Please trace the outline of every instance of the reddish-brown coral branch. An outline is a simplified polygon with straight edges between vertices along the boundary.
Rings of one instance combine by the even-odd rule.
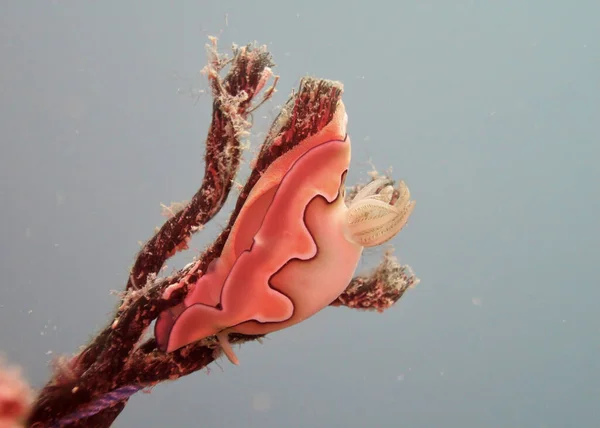
[[[321,130],[332,119],[342,94],[342,86],[337,82],[308,78],[303,79],[298,92],[292,95],[271,127],[247,181],[240,194],[228,224],[217,238],[195,262],[166,278],[156,278],[163,263],[178,250],[183,248],[192,234],[218,212],[228,195],[240,162],[241,150],[240,138],[246,130],[246,117],[253,108],[252,101],[270,75],[271,59],[266,50],[249,47],[234,50],[233,58],[228,60],[217,54],[213,45],[207,70],[213,91],[213,118],[206,144],[206,171],[202,186],[189,203],[166,222],[140,252],[132,270],[120,307],[111,323],[79,354],[58,364],[53,377],[40,393],[29,417],[28,426],[109,427],[125,406],[126,398],[92,416],[81,417],[77,422],[60,422],[66,416],[82,410],[96,399],[122,387],[135,386],[150,386],[187,375],[205,367],[218,357],[218,349],[212,337],[169,354],[158,351],[155,339],[142,340],[152,321],[163,311],[180,303],[187,292],[187,284],[194,282],[210,262],[219,255],[241,208],[253,187],[269,165],[305,138]],[[346,291],[332,305],[382,311],[394,303],[416,279],[389,254],[371,276],[355,278]],[[232,343],[241,343],[261,337],[255,336],[231,335]],[[219,73],[227,63],[231,65],[226,78],[220,79]],[[177,284],[168,298],[164,298],[164,290]],[[273,92],[272,88],[266,91],[267,97]]]
[[[213,115],[205,146],[205,172],[202,184],[189,203],[171,217],[151,239],[142,248],[132,268],[126,289],[138,289],[144,286],[149,276],[158,273],[165,261],[179,250],[184,249],[192,234],[214,217],[222,207],[230,191],[239,167],[242,148],[241,140],[246,133],[249,125],[246,121],[252,107],[252,101],[271,75],[272,60],[265,48],[254,48],[250,46],[234,49],[234,58],[228,62],[216,52],[216,46],[210,46],[211,61],[205,69],[213,92]],[[219,73],[226,64],[231,64],[231,68],[225,78],[221,78]]]
[[[58,372],[40,394],[30,417],[30,424],[42,421],[49,421],[70,412],[83,402],[87,402],[100,391],[107,391],[113,388],[115,377],[123,368],[131,351],[160,308],[152,302],[159,301],[162,293],[159,286],[153,289],[148,286],[167,259],[179,249],[184,248],[191,235],[216,214],[222,206],[229,192],[240,162],[242,141],[249,125],[246,120],[253,107],[253,100],[272,74],[270,69],[273,65],[270,54],[264,47],[258,48],[249,45],[241,48],[234,47],[233,59],[227,59],[216,52],[216,44],[209,47],[209,64],[205,69],[213,91],[213,118],[206,142],[205,165],[205,176],[201,187],[186,207],[171,218],[140,251],[130,274],[127,287],[130,291],[124,300],[137,302],[129,307],[123,304],[116,316],[120,323],[113,323],[105,329],[78,355],[62,366],[70,373],[66,377],[63,370]],[[223,79],[219,74],[227,65],[231,66]],[[273,89],[268,89],[267,94],[273,94]],[[170,280],[178,281],[177,275]],[[155,310],[145,310],[151,307]]]

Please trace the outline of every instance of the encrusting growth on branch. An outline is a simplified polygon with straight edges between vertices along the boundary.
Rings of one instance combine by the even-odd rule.
[[[212,260],[219,256],[238,214],[253,187],[269,165],[305,138],[318,132],[330,122],[343,92],[341,83],[313,78],[303,78],[299,88],[283,107],[268,133],[226,226],[212,244],[192,263],[168,277],[158,276],[166,261],[178,251],[186,249],[188,240],[219,212],[228,197],[240,164],[244,136],[249,132],[248,115],[274,93],[277,79],[270,70],[274,65],[266,48],[251,45],[233,48],[233,55],[230,59],[216,51],[216,39],[212,39],[208,49],[209,63],[204,70],[212,89],[213,103],[212,119],[205,144],[205,172],[201,186],[185,206],[172,212],[161,228],[142,247],[131,270],[120,305],[114,317],[102,331],[76,355],[57,363],[51,379],[39,393],[28,418],[27,426],[109,427],[126,405],[129,395],[137,390],[151,387],[163,381],[176,379],[202,369],[219,357],[219,349],[213,337],[169,353],[161,352],[154,338],[144,341],[145,332],[160,313],[181,303],[187,292],[188,285],[194,283]],[[407,266],[402,267],[388,251],[380,265],[368,276],[354,278],[345,292],[330,305],[382,311],[394,304],[410,286],[419,282]],[[123,398],[92,414],[88,411],[109,395],[123,393]],[[232,344],[239,344],[263,337],[232,334],[229,339]],[[170,293],[164,298],[164,291],[172,285]],[[264,93],[260,100],[256,100],[262,89]],[[125,388],[134,388],[125,394]],[[272,77],[274,83],[267,88]]]
[[[358,276],[353,279],[344,293],[337,298],[330,306],[343,306],[355,309],[361,309],[382,312],[389,308],[399,300],[407,289],[416,286],[419,282],[409,266],[399,264],[398,260],[393,255],[393,250],[388,250],[384,255],[382,262],[367,276]]]

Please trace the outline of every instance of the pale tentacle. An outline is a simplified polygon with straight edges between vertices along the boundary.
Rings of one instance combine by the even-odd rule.
[[[367,197],[370,199],[378,200],[388,204],[390,203],[392,199],[394,194],[394,190],[393,186],[389,185],[388,185],[381,189],[380,193],[379,194],[372,195]]]
[[[377,190],[385,186],[385,187],[389,186],[394,182],[388,178],[378,178],[366,185],[359,191],[357,193],[354,197],[353,201],[363,200],[364,198],[378,194]]]
[[[398,199],[395,203],[394,205],[399,206],[397,207],[404,206],[409,202],[410,196],[410,192],[404,181],[400,181],[399,185],[398,186]]]
[[[239,365],[239,359],[235,354],[229,341],[228,334],[227,332],[219,332],[216,336],[223,351],[231,363],[235,365]]]

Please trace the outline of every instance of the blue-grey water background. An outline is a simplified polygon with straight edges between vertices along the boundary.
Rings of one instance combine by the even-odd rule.
[[[278,108],[305,74],[343,81],[354,159],[348,183],[366,180],[372,163],[382,172],[392,165],[394,176],[406,180],[418,204],[408,225],[393,242],[401,262],[411,265],[422,281],[384,315],[330,308],[304,323],[239,349],[240,367],[222,361],[205,371],[135,396],[114,425],[118,427],[200,426],[205,427],[600,427],[600,316],[598,311],[600,104],[600,4],[592,1],[316,1],[291,2],[7,1],[0,3],[0,276],[0,349],[39,388],[49,376],[47,362],[59,355],[73,352],[105,324],[118,299],[109,291],[121,289],[138,247],[162,221],[160,204],[188,199],[202,178],[202,146],[211,114],[206,79],[198,73],[205,63],[207,35],[218,35],[222,50],[255,40],[271,49],[281,78],[277,96],[256,114],[249,161]],[[224,211],[186,253],[169,262],[169,270],[183,266],[213,238],[228,216]],[[363,271],[375,265],[382,251],[370,250],[361,265]]]

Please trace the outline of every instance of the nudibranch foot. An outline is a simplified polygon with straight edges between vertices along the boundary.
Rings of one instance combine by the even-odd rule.
[[[349,239],[365,247],[371,247],[383,244],[393,238],[403,228],[414,208],[415,202],[410,200],[410,192],[403,180],[399,184],[397,190],[392,189],[389,179],[377,179],[359,191],[350,204],[348,211],[347,223]],[[395,192],[398,200],[392,203]]]
[[[166,352],[172,352],[184,346],[203,338],[213,336],[229,326],[222,323],[222,311],[217,308],[201,304],[196,304],[185,309],[177,318],[175,323],[168,334]]]
[[[159,349],[166,351],[168,344],[168,340],[170,332],[177,318],[185,308],[181,305],[179,305],[164,311],[160,313],[156,321],[155,326],[155,338]]]
[[[239,365],[239,360],[235,354],[233,350],[230,341],[229,343],[228,333],[224,332],[217,333],[217,338],[219,342],[221,348],[223,352],[227,357],[231,363],[235,365]]]

